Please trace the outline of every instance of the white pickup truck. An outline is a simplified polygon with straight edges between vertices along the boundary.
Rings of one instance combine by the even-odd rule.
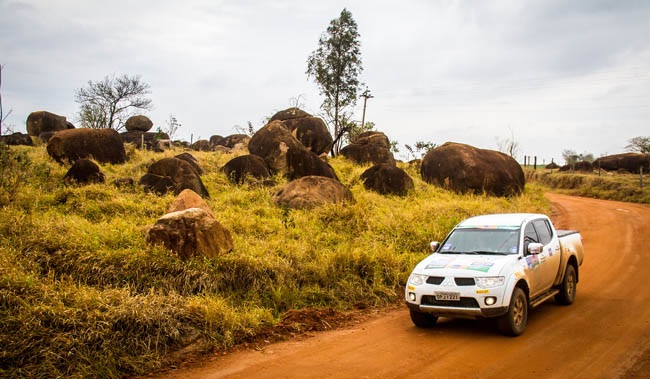
[[[583,261],[583,245],[579,232],[556,230],[547,216],[540,214],[495,214],[474,217],[464,220],[453,229],[442,243],[430,242],[433,253],[418,264],[409,277],[405,292],[406,301],[413,323],[419,327],[434,327],[439,316],[471,318],[498,318],[499,329],[506,335],[519,336],[525,329],[529,307],[533,308],[552,297],[560,304],[569,305],[575,300],[579,269]]]

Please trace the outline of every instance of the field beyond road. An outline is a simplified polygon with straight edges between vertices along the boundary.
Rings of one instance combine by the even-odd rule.
[[[490,322],[441,319],[436,327],[428,330],[418,329],[412,325],[405,307],[353,328],[317,334],[314,338],[268,345],[260,351],[248,350],[218,358],[200,367],[167,374],[172,378],[231,378],[326,377],[330,378],[367,377],[401,378],[406,377],[451,378],[485,377],[489,378],[532,377],[582,378],[645,377],[650,373],[650,286],[646,285],[650,272],[648,247],[650,243],[650,206],[553,194],[547,194],[552,203],[552,219],[559,229],[580,229],[585,247],[585,262],[580,268],[580,279],[575,303],[567,307],[556,305],[552,300],[533,310],[529,315],[527,329],[522,336],[515,338],[501,336]]]

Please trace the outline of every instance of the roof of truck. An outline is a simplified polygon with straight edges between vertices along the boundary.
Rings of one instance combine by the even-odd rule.
[[[542,214],[520,213],[513,213],[511,214],[496,214],[476,216],[465,220],[459,223],[457,227],[466,228],[470,227],[473,228],[486,228],[509,227],[520,227],[525,222],[529,220],[547,216]]]

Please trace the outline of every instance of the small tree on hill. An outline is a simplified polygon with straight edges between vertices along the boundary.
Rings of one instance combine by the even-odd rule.
[[[133,76],[123,75],[119,77],[107,76],[100,82],[87,81],[89,86],[75,90],[75,101],[80,104],[79,119],[83,127],[94,128],[112,128],[118,130],[122,129],[127,119],[134,114],[136,110],[149,110],[153,108],[151,99],[144,96],[150,93],[150,86],[142,81],[140,76]]]
[[[363,71],[361,58],[359,36],[356,23],[348,9],[343,9],[339,17],[332,20],[326,32],[322,34],[319,40],[318,47],[308,58],[307,75],[313,77],[319,88],[321,94],[326,97],[320,108],[327,114],[333,125],[334,142],[332,146],[332,156],[336,155],[341,148],[342,138],[349,126],[344,119],[349,119],[350,115],[345,113],[345,109],[356,104],[358,91],[361,84],[358,79],[358,75]]]
[[[632,152],[636,152],[646,154],[650,153],[650,136],[646,137],[639,136],[629,139],[627,147],[626,145],[626,150]]]
[[[512,128],[509,128],[511,135],[508,139],[508,137],[501,139],[497,137],[497,147],[500,152],[507,154],[516,160],[519,153],[520,147],[519,143],[516,140],[514,136],[514,132]]]
[[[165,122],[166,126],[161,130],[168,135],[170,139],[173,139],[173,137],[181,126],[182,126],[178,121],[174,115],[170,114],[168,119]]]

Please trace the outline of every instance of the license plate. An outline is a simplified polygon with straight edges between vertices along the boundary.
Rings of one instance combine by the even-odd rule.
[[[434,293],[436,300],[438,300],[459,301],[460,301],[460,293],[458,292],[436,292]]]

